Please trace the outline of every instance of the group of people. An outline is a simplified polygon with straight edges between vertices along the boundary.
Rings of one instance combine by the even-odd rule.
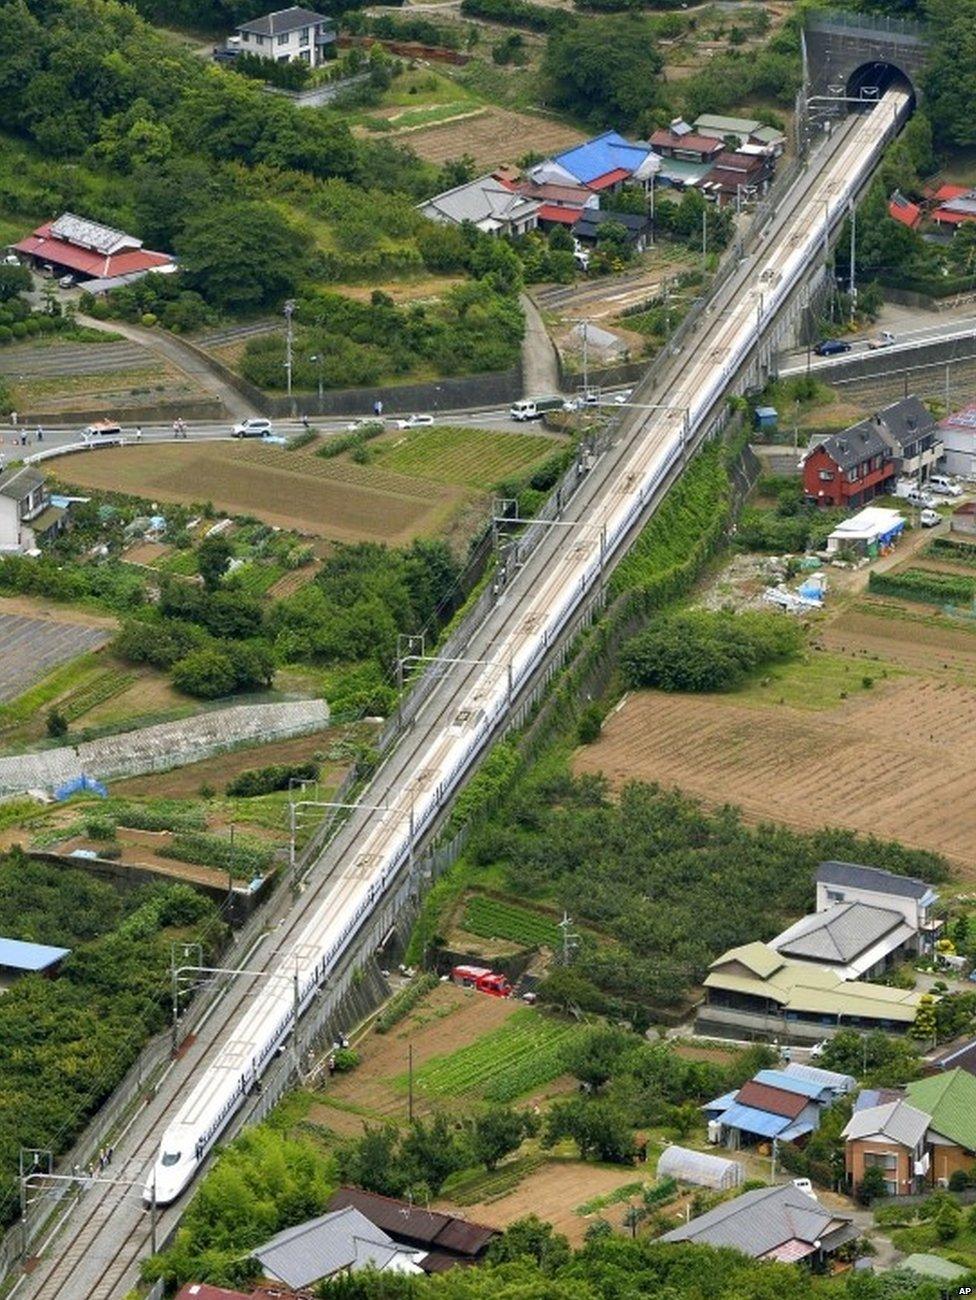
[[[187,424],[182,418],[178,418],[173,421],[173,426],[174,438],[179,439],[181,438],[186,439],[187,435]],[[141,430],[137,430],[137,440],[141,440]]]
[[[16,413],[11,413],[11,420],[15,429],[10,442],[15,446],[19,445],[25,447],[30,446],[32,441],[30,433],[25,429],[21,429],[18,433],[16,430]],[[38,443],[44,442],[44,431],[42,426],[38,424],[35,431],[34,437]],[[4,440],[3,434],[0,432],[0,444],[3,444]]]
[[[75,1178],[83,1178],[94,1179],[96,1172],[103,1172],[111,1163],[114,1153],[114,1147],[110,1145],[99,1149],[97,1158],[93,1160],[85,1167],[74,1164],[72,1171]]]

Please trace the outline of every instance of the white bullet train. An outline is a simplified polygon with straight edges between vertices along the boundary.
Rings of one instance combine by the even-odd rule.
[[[280,978],[264,981],[212,1063],[206,1067],[165,1132],[146,1186],[145,1197],[164,1205],[177,1198],[292,1028],[297,974],[299,1015],[304,1011],[409,853],[411,807],[416,835],[420,835],[486,743],[507,706],[510,686],[517,692],[597,579],[603,558],[611,555],[638,519],[645,504],[684,449],[685,439],[709,412],[752,347],[763,324],[788,295],[824,236],[824,223],[845,208],[910,110],[910,94],[892,88],[848,130],[790,223],[757,254],[753,275],[737,298],[702,331],[666,410],[646,411],[640,428],[629,433],[632,454],[587,521],[592,527],[575,534],[539,580],[516,627],[495,647],[493,663],[480,670],[466,697],[460,700],[452,723],[434,735],[416,774],[372,823],[355,856],[341,869],[332,887],[315,906],[293,945],[280,956]]]

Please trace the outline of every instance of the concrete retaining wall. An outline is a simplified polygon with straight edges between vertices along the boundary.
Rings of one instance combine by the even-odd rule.
[[[78,745],[0,759],[0,795],[21,793],[34,788],[51,790],[84,774],[102,780],[162,771],[209,757],[247,743],[261,743],[310,733],[327,727],[331,713],[322,699],[254,705],[240,705],[205,713],[184,721],[164,723]]]

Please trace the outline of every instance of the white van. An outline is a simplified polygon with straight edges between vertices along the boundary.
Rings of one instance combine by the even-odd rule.
[[[944,496],[957,497],[962,495],[962,488],[955,482],[943,475],[938,474],[930,476],[927,486],[932,493]]]

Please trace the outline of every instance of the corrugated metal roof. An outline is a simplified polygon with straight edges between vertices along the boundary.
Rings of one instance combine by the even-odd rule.
[[[613,170],[621,169],[628,175],[635,171],[646,159],[651,150],[648,145],[642,145],[629,141],[615,131],[609,131],[591,140],[555,155],[552,161],[588,186],[594,179],[604,177]]]
[[[765,1137],[776,1137],[791,1124],[789,1118],[736,1103],[725,1112],[720,1119],[723,1125]]]
[[[745,1083],[740,1090],[737,1099],[738,1104],[766,1111],[778,1116],[794,1119],[806,1108],[809,1099],[794,1091],[790,1091],[765,1084],[754,1079]]]
[[[818,1098],[828,1089],[828,1085],[789,1074],[785,1070],[771,1069],[765,1069],[758,1072],[754,1077],[756,1082],[780,1089],[793,1092],[812,1100]]]
[[[27,972],[39,972],[47,969],[71,953],[70,949],[4,938],[0,938],[0,967]]]
[[[481,1253],[498,1233],[497,1229],[484,1225],[456,1219],[452,1216],[392,1198],[350,1187],[340,1187],[330,1199],[328,1209],[351,1205],[356,1207],[373,1223],[382,1228],[396,1240],[417,1242],[432,1248],[447,1249],[470,1255]],[[444,1235],[454,1223],[460,1223],[463,1233],[450,1232],[450,1247],[444,1246]]]
[[[823,1086],[839,1093],[847,1093],[854,1090],[857,1082],[853,1076],[824,1069],[806,1064],[790,1062],[782,1072],[788,1076],[822,1083]]]
[[[911,1104],[927,1112],[931,1117],[931,1126],[936,1132],[972,1152],[976,1152],[976,1078],[966,1070],[957,1068],[944,1073],[909,1083],[906,1089]]]

